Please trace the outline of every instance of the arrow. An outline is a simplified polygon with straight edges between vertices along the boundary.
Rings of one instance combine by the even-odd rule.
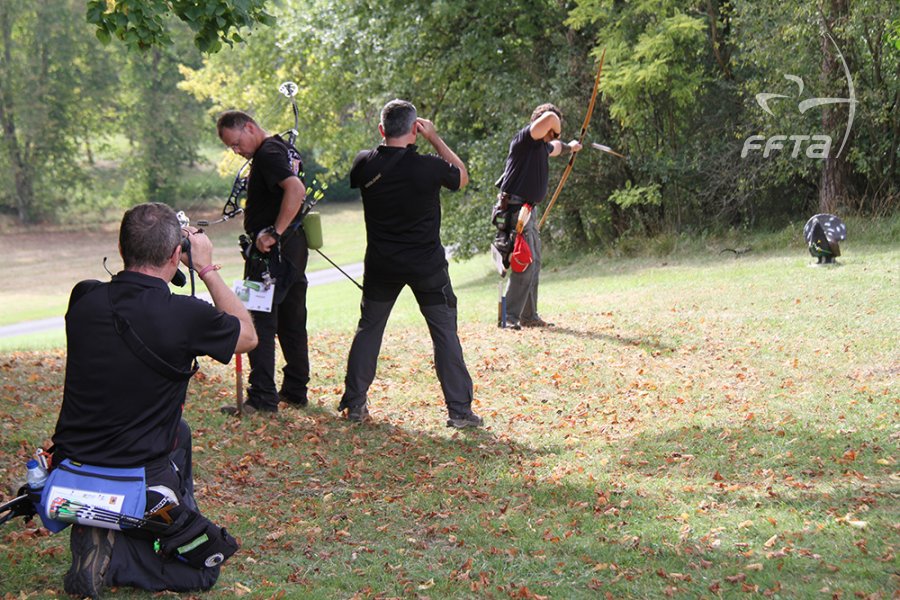
[[[624,159],[627,157],[613,150],[609,147],[598,143],[591,143],[591,147],[611,155]]]

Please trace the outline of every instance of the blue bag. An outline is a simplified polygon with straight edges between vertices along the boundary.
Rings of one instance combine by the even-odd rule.
[[[65,459],[52,470],[44,486],[38,511],[45,528],[55,533],[74,523],[90,526],[118,530],[134,527],[134,518],[143,519],[146,506],[146,484],[144,467],[128,468],[116,468],[88,465]]]

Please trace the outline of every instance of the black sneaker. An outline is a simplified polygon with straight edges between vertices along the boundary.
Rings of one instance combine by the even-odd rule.
[[[371,419],[367,407],[365,403],[356,407],[351,407],[347,409],[346,417],[348,421],[356,423],[362,423]]]
[[[447,422],[447,427],[451,427],[459,429],[470,428],[477,428],[483,426],[483,419],[472,412],[467,414],[459,417],[450,417]]]
[[[116,534],[113,530],[79,525],[73,525],[71,534],[70,545],[72,553],[72,564],[64,579],[64,589],[68,594],[95,599],[100,598],[100,594],[105,584],[105,576],[109,566]]]
[[[504,327],[504,329],[516,330],[517,331],[522,329],[520,323],[516,322],[508,321]]]

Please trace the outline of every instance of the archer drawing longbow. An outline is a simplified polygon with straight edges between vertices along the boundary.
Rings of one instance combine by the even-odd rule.
[[[605,57],[606,50],[604,47],[595,79],[591,98],[578,140],[579,144],[583,143],[594,109],[599,89],[599,84]],[[578,152],[573,152],[564,171],[559,183],[538,225],[538,231],[542,228],[566,181],[572,170]]]

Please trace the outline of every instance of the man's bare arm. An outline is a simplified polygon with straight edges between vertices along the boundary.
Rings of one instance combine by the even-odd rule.
[[[449,163],[457,167],[460,172],[460,184],[458,189],[463,189],[467,184],[469,180],[468,173],[465,165],[455,152],[446,144],[438,134],[433,123],[427,119],[417,118],[417,132],[424,136],[435,149],[440,157]]]

